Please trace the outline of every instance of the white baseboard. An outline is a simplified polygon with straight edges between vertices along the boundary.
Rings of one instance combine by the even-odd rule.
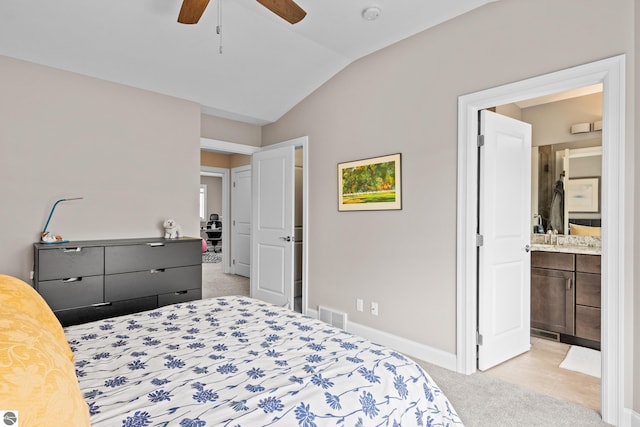
[[[627,408],[625,408],[625,418],[624,423],[623,425],[627,427],[640,427],[640,413],[636,412],[631,409]]]
[[[456,355],[401,337],[350,321],[347,322],[347,331],[367,339],[371,341],[385,346],[411,357],[451,370],[455,371],[457,366],[456,361]],[[318,314],[317,310],[307,308],[306,315],[318,319]]]

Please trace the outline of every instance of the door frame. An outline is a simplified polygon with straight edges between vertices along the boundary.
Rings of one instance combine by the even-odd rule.
[[[624,326],[624,289],[626,284],[625,257],[625,231],[632,225],[625,218],[625,55],[614,57],[462,96],[458,98],[457,247],[457,308],[457,372],[470,374],[476,371],[477,295],[477,266],[476,249],[478,166],[477,152],[478,110],[599,83],[603,83],[603,120],[602,143],[603,150],[602,227],[602,346],[601,409],[603,420],[617,426],[624,421],[624,369],[625,365]]]

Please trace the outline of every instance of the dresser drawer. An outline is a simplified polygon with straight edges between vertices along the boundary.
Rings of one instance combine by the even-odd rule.
[[[56,311],[55,314],[62,326],[66,326],[79,324],[137,312],[151,310],[157,308],[157,296],[139,298],[130,300],[115,302],[97,306],[84,307],[77,309]]]
[[[549,252],[539,251],[533,251],[531,254],[531,267],[543,268],[570,271],[574,271],[575,264],[574,263],[575,258],[574,254],[566,253]]]
[[[576,304],[600,308],[601,306],[601,274],[581,273],[576,273]]]
[[[181,267],[152,270],[129,273],[114,274],[105,276],[105,301],[117,301],[127,299],[167,293],[171,293],[201,287],[202,269],[201,265]]]
[[[53,280],[40,282],[38,291],[47,302],[52,310],[61,310],[78,307],[82,307],[103,302],[103,276],[86,276],[80,278]]]
[[[37,268],[38,281],[78,277],[102,275],[104,271],[104,247],[78,247],[76,248],[55,248],[36,251],[38,259]]]
[[[202,295],[201,289],[190,289],[186,290],[177,292],[158,295],[158,305],[162,306],[195,300],[201,299]]]
[[[130,272],[176,267],[180,266],[201,264],[202,250],[202,245],[200,240],[191,240],[183,242],[155,242],[143,244],[116,246],[107,246],[105,249],[105,274],[125,273]]]

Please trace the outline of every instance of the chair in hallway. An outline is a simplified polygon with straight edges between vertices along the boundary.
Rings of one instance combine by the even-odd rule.
[[[214,213],[215,214],[210,214],[209,221],[207,222],[205,231],[207,236],[207,243],[211,245],[213,252],[221,252],[222,236],[222,223],[219,219],[219,215]]]

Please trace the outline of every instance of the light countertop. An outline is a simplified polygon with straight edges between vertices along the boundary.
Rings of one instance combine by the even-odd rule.
[[[592,255],[601,255],[601,247],[594,247],[583,245],[575,245],[567,244],[557,245],[543,244],[531,243],[531,251],[541,251],[563,253],[587,254]]]

